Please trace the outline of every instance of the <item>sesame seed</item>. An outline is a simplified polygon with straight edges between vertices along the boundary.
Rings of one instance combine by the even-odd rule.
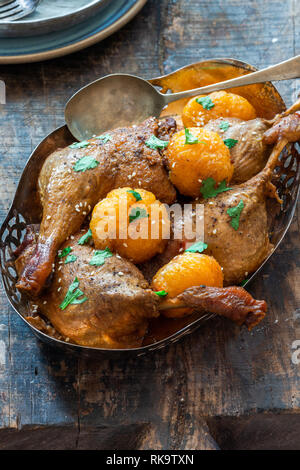
[[[124,273],[120,271],[121,272],[118,272],[119,277],[120,276],[123,276],[124,274]]]
[[[131,180],[132,176],[133,175],[128,175],[128,179]]]
[[[49,214],[46,219],[47,220],[51,219],[51,216]]]
[[[83,206],[82,202],[80,202],[79,205],[81,208]]]
[[[212,233],[215,234],[217,233],[217,230],[215,228]]]
[[[70,237],[73,241],[74,237],[72,234]]]
[[[128,246],[124,241],[123,245],[124,247],[128,247]]]
[[[61,282],[61,278],[59,278],[58,281],[59,284]]]
[[[91,276],[95,274],[95,271],[92,271],[90,274]]]
[[[83,211],[83,215],[86,215],[88,213],[85,211]]]
[[[47,302],[46,299],[43,303],[44,305],[48,303]]]
[[[61,288],[60,286],[57,290],[57,292],[60,292]]]

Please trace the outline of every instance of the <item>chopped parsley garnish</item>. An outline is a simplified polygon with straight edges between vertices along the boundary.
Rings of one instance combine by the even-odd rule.
[[[78,290],[79,285],[79,281],[78,280],[76,276],[75,279],[72,284],[71,284],[63,301],[60,305],[59,308],[63,311],[68,305],[73,304],[79,304],[85,302],[87,299],[86,295],[82,298],[80,299],[78,298],[85,294],[79,289]]]
[[[158,291],[154,292],[156,291],[153,292],[160,297],[164,297],[168,295],[168,293],[164,290],[160,290],[162,291]]]
[[[100,266],[104,264],[105,263],[105,259],[111,257],[112,255],[112,253],[108,247],[107,247],[103,250],[95,250],[92,258],[89,264],[93,266]]]
[[[107,143],[107,142],[112,140],[112,137],[108,134],[103,134],[105,135],[100,135],[95,137],[95,139],[101,140],[103,143]]]
[[[205,180],[202,183],[200,190],[201,193],[205,199],[211,198],[217,196],[218,194],[233,189],[231,188],[226,186],[226,180],[223,180],[216,188],[216,183],[214,179],[209,177]]]
[[[204,96],[206,97],[197,98],[196,101],[198,104],[202,105],[202,106],[204,109],[208,110],[212,109],[215,105],[209,96]]]
[[[149,217],[149,215],[146,211],[146,210],[142,208],[137,207],[132,209],[130,214],[129,215],[129,223],[130,223],[139,219]]]
[[[202,253],[206,248],[207,250],[208,245],[205,243],[201,241],[195,243],[186,249],[185,251],[188,252],[197,253],[195,252]]]
[[[227,213],[231,218],[230,225],[235,229],[233,230],[238,230],[239,226],[239,222],[241,213],[244,207],[244,203],[243,200],[240,200],[239,204],[237,206],[230,208],[226,211]]]
[[[145,145],[150,148],[155,150],[158,149],[163,149],[167,147],[169,143],[170,142],[166,141],[160,139],[153,135],[149,138],[149,139],[145,141]]]
[[[77,256],[72,254],[71,254],[67,256],[65,260],[65,264],[71,263],[76,261],[77,260]]]
[[[82,141],[80,142],[76,142],[70,145],[69,147],[72,148],[86,148],[89,144],[90,146],[90,142],[86,141]]]
[[[98,166],[99,164],[100,163],[91,156],[87,155],[78,160],[73,167],[74,171],[78,172],[82,172],[88,170],[88,169],[92,169]]]
[[[128,190],[127,192],[131,194],[135,197],[136,201],[138,201],[142,200],[142,199],[141,195],[137,192],[133,190]]]
[[[59,258],[62,258],[68,255],[72,250],[73,249],[69,246],[67,247],[65,247],[58,255]]]
[[[230,126],[229,122],[225,121],[222,121],[219,126],[220,129],[224,131],[227,131],[228,130]]]
[[[83,245],[89,241],[92,236],[92,233],[90,228],[78,241],[79,246],[80,245]]]
[[[234,147],[237,144],[238,140],[229,138],[223,141],[226,146],[230,149]]]
[[[199,143],[198,138],[193,135],[192,134],[187,127],[186,129],[185,127],[185,144],[195,144]]]

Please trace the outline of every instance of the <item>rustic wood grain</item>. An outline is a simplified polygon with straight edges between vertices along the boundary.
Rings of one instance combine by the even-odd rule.
[[[2,287],[0,304],[0,448],[36,448],[183,449],[300,448],[300,364],[292,364],[292,345],[300,336],[300,288],[299,209],[290,230],[281,246],[249,290],[257,297],[266,299],[269,305],[268,319],[250,334],[221,319],[213,320],[178,344],[140,358],[115,361],[97,361],[67,356],[39,342],[8,305]],[[261,68],[300,53],[300,4],[295,0],[252,0],[194,1],[150,0],[134,20],[115,35],[84,51],[52,61],[25,65],[0,66],[0,77],[7,85],[7,104],[0,107],[1,148],[0,153],[0,218],[5,216],[26,160],[34,147],[48,133],[63,123],[63,108],[67,98],[82,85],[105,74],[119,71],[139,74],[148,78],[168,72],[191,62],[211,57],[235,57]],[[280,82],[278,88],[288,105],[300,90],[298,82]]]

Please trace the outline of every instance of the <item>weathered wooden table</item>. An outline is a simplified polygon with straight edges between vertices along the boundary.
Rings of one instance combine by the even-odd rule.
[[[168,348],[141,358],[115,362],[90,360],[67,356],[39,343],[8,305],[2,287],[0,318],[0,448],[90,449],[231,449],[300,448],[300,351],[300,291],[299,210],[287,237],[250,290],[259,298],[265,298],[269,305],[268,319],[250,334],[222,319],[212,320],[191,336]],[[99,44],[73,55],[44,63],[0,67],[0,78],[6,81],[7,104],[1,107],[0,120],[1,138],[0,163],[1,219],[5,216],[27,157],[38,142],[49,132],[63,123],[63,109],[67,98],[79,87],[105,74],[119,71],[133,73],[149,78],[201,59],[216,57],[233,57],[261,67],[284,60],[300,52],[300,4],[295,0],[238,0],[193,1],[185,0],[150,0],[137,17],[121,31]],[[296,98],[300,85],[295,82],[279,83],[278,87],[288,105]]]

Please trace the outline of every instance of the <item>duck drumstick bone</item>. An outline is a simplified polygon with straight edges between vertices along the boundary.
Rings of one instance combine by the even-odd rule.
[[[267,305],[265,301],[261,300],[255,300],[243,287],[233,286],[223,288],[200,286],[189,288],[174,298],[162,301],[158,310],[166,310],[186,307],[190,307],[201,313],[208,312],[223,316],[231,320],[240,326],[244,324],[250,330],[259,323],[265,317],[267,309]]]

